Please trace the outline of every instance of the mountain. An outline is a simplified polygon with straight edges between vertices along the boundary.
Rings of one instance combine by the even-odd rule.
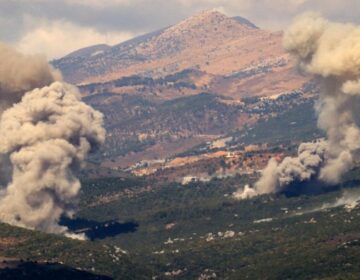
[[[190,17],[172,26],[143,35],[114,46],[98,45],[76,51],[51,63],[61,70],[66,81],[78,84],[84,96],[84,100],[104,113],[108,133],[106,144],[96,159],[113,168],[126,167],[142,160],[154,160],[167,158],[186,151],[194,147],[243,129],[261,119],[265,120],[297,104],[301,104],[314,87],[294,70],[294,63],[282,47],[282,32],[274,33],[261,29],[243,17],[229,17],[212,9]],[[283,95],[287,98],[277,98]]]
[[[254,24],[248,20],[242,17],[238,16],[232,18],[237,21],[241,24],[247,25],[252,28],[258,29],[258,27]]]
[[[138,37],[110,48],[104,48],[100,51],[87,48],[76,52],[82,55],[69,55],[53,62],[53,65],[61,70],[66,80],[70,82],[83,85],[92,83],[107,82],[135,75],[145,77],[159,78],[188,69],[198,70],[201,74],[193,81],[197,87],[219,93],[238,97],[254,95],[270,95],[288,91],[300,87],[305,80],[293,72],[293,64],[289,57],[282,48],[282,32],[274,33],[257,28],[253,23],[240,17],[231,18],[221,13],[211,10],[195,15],[167,28]]]
[[[85,58],[100,54],[105,52],[106,50],[111,49],[111,47],[105,44],[98,44],[100,45],[96,45],[84,48],[81,49],[73,52],[65,56],[65,58],[69,59],[78,58]]]
[[[317,279],[321,280],[360,279],[360,212],[359,195],[360,169],[359,162],[344,176],[339,184],[323,189],[324,193],[298,193],[305,188],[301,184],[294,187],[293,192],[268,194],[241,201],[234,199],[234,193],[258,181],[261,172],[271,158],[279,161],[296,153],[299,142],[312,141],[324,136],[317,126],[317,117],[314,108],[319,87],[317,83],[300,76],[294,70],[294,64],[281,47],[282,34],[261,30],[247,20],[239,17],[231,18],[214,11],[207,11],[189,18],[176,25],[141,36],[116,46],[98,45],[76,51],[52,63],[63,71],[65,79],[78,84],[84,101],[104,113],[107,134],[106,142],[101,150],[81,174],[81,187],[76,214],[71,217],[61,217],[59,224],[78,234],[85,234],[89,240],[72,240],[65,237],[23,229],[0,223],[0,279],[181,279]],[[307,181],[306,186],[320,183]]]

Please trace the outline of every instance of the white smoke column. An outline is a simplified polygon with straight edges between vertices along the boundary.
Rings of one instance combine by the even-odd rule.
[[[75,174],[82,165],[88,154],[104,142],[103,115],[81,101],[80,95],[75,87],[64,83],[56,82],[49,86],[26,93],[21,100],[3,113],[0,120],[0,153],[9,156],[13,169],[12,177],[0,201],[0,220],[14,225],[56,233],[66,233],[67,229],[58,225],[59,218],[63,214],[71,215],[80,189],[80,183]]]
[[[259,194],[280,192],[290,183],[296,181],[305,181],[311,179],[315,176],[322,181],[330,185],[338,183],[342,175],[352,167],[354,160],[360,148],[360,131],[356,121],[359,115],[360,95],[360,27],[349,24],[333,23],[316,14],[308,13],[296,19],[284,35],[284,48],[298,60],[299,68],[306,73],[318,78],[322,84],[322,88],[317,106],[318,120],[318,127],[326,132],[327,138],[323,144],[323,148],[317,147],[310,153],[312,162],[308,165],[304,160],[300,145],[298,157],[294,158],[286,158],[282,163],[278,164],[272,160],[264,171],[262,176],[255,186],[255,193]]]

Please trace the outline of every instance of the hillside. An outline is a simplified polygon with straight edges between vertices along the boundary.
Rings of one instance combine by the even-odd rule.
[[[115,246],[93,242],[74,240],[65,237],[37,232],[14,227],[4,224],[0,224],[0,273],[1,279],[102,279],[106,280],[112,278],[99,276],[100,275],[105,275],[113,277],[116,275],[121,279],[148,279],[142,275],[149,272],[144,266],[140,267],[125,253]]]
[[[144,160],[162,160],[184,152],[194,147],[243,130],[245,126],[252,126],[259,120],[266,120],[302,104],[307,104],[306,108],[311,112],[313,105],[308,100],[307,94],[300,90],[276,99],[245,99],[243,103],[217,95],[205,93],[183,97],[171,100],[153,100],[143,96],[124,94],[120,95],[108,93],[92,95],[84,98],[85,101],[104,113],[108,133],[106,142],[101,151],[97,156],[97,160],[102,161],[104,165],[115,168],[119,167],[123,168]],[[308,125],[301,121],[297,124],[301,127]],[[287,133],[282,130],[280,132]]]
[[[115,46],[99,45],[78,50],[52,63],[61,70],[66,80],[78,84],[86,102],[104,113],[108,134],[105,146],[95,159],[112,168],[125,168],[144,160],[162,160],[187,151],[205,143],[243,130],[245,126],[251,126],[260,120],[264,121],[297,105],[305,102],[316,93],[317,87],[305,77],[300,76],[294,69],[294,64],[282,48],[282,34],[262,30],[246,19],[239,17],[232,18],[215,11],[206,11],[184,20],[177,24],[133,39]]]
[[[257,28],[254,24],[240,17],[231,18],[212,10],[206,11],[186,19],[177,24],[161,30],[138,37],[110,48],[106,46],[96,46],[75,52],[61,59],[54,61],[53,65],[62,71],[66,80],[78,84],[88,84],[111,81],[135,75],[156,78],[162,77],[188,69],[199,70],[202,76],[196,78],[194,83],[197,87],[222,94],[240,97],[245,95],[271,95],[289,91],[299,88],[305,80],[293,72],[293,64],[289,57],[282,49],[282,33],[274,33]]]
[[[359,222],[360,208],[350,200],[337,200],[345,194],[359,194],[359,169],[355,169],[346,176],[339,187],[344,189],[313,196],[286,197],[282,195],[267,195],[244,201],[236,201],[230,195],[245,183],[256,179],[248,176],[237,176],[232,178],[216,179],[209,182],[193,182],[185,186],[175,183],[157,182],[151,179],[121,178],[92,179],[84,181],[79,212],[71,227],[83,232],[93,234],[94,241],[77,241],[58,236],[31,231],[0,224],[0,257],[3,261],[0,268],[0,276],[12,275],[17,272],[30,273],[57,272],[58,279],[66,279],[70,272],[72,279],[108,279],[99,275],[104,275],[118,279],[304,279],[358,279],[360,274],[359,257],[360,226]],[[113,232],[113,224],[136,225],[132,229]],[[10,265],[19,266],[9,270]]]
[[[244,183],[252,179],[245,176],[238,176],[233,178],[217,179],[207,183],[195,182],[185,187],[174,183],[133,195],[117,196],[118,192],[122,192],[122,180],[115,179],[106,181],[89,182],[85,190],[91,187],[101,191],[101,198],[93,192],[85,197],[90,200],[85,203],[80,216],[101,221],[113,219],[136,221],[140,225],[135,232],[125,235],[119,235],[107,240],[140,257],[139,259],[156,267],[155,272],[159,279],[166,279],[171,276],[175,279],[358,279],[360,269],[358,261],[359,257],[359,207],[351,208],[350,204],[344,207],[346,203],[336,205],[335,201],[342,196],[342,191],[337,191],[315,196],[304,196],[288,198],[281,196],[264,196],[245,201],[234,201],[230,194]],[[359,178],[359,170],[341,185],[349,189],[355,178]],[[358,193],[358,189],[351,188],[347,191]],[[88,207],[90,201],[96,202],[101,199],[102,203],[94,203]],[[104,197],[110,198],[104,204]],[[154,182],[146,180],[153,186]]]

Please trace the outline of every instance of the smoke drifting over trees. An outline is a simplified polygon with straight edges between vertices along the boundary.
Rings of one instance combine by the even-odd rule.
[[[300,145],[297,157],[287,157],[279,164],[273,158],[264,170],[260,179],[253,188],[246,187],[242,193],[237,193],[236,197],[242,199],[265,193],[275,193],[283,191],[292,183],[313,180],[319,180],[331,186],[339,182],[341,176],[353,166],[354,160],[360,148],[360,131],[356,121],[359,115],[360,93],[360,27],[349,24],[333,23],[316,14],[308,13],[296,19],[284,35],[284,48],[297,59],[300,70],[315,77],[320,81],[322,88],[316,108],[318,115],[318,127],[325,131],[327,136],[325,140],[314,143],[306,143]]]
[[[0,151],[1,159],[0,164],[2,189],[0,197],[0,220],[14,225],[56,233],[67,233],[67,228],[57,225],[62,214],[71,215],[81,186],[79,181],[76,177],[76,171],[81,168],[88,154],[105,141],[105,131],[103,127],[103,115],[82,102],[76,87],[60,82],[56,82],[61,76],[48,65],[43,57],[35,56],[24,56],[5,46],[0,45],[0,57],[3,58],[0,63],[0,93],[2,109],[0,117]],[[10,172],[11,176],[5,175]]]

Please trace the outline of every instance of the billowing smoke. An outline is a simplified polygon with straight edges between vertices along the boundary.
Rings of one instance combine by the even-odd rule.
[[[246,187],[243,193],[237,193],[236,196],[241,199],[250,197],[260,194],[281,192],[294,183],[312,180],[317,180],[331,186],[338,183],[342,175],[352,167],[360,148],[360,131],[357,123],[359,119],[360,89],[360,27],[349,24],[333,23],[316,14],[306,14],[296,19],[284,35],[284,48],[297,59],[300,70],[315,77],[320,81],[322,88],[316,107],[318,115],[318,127],[325,131],[327,136],[326,140],[310,143],[300,144],[297,157],[287,157],[279,164],[273,158],[263,171],[260,179],[253,188]]]
[[[76,176],[77,172],[82,166],[89,152],[93,151],[105,140],[105,131],[103,127],[103,115],[82,102],[79,92],[74,86],[61,82],[53,82],[57,76],[42,58],[22,56],[16,52],[5,47],[1,47],[1,57],[8,55],[13,57],[0,66],[1,72],[6,72],[6,67],[15,77],[9,76],[0,78],[2,105],[7,106],[14,104],[2,113],[0,119],[0,154],[4,160],[0,162],[1,167],[10,163],[10,177],[3,181],[7,181],[3,186],[0,197],[0,220],[14,225],[56,233],[67,233],[67,228],[57,225],[61,215],[72,215],[80,187],[80,183]],[[41,87],[29,91],[32,87]]]
[[[24,55],[9,47],[0,42],[0,114],[5,109],[9,107],[15,102],[19,102],[24,93],[35,88],[40,88],[50,84],[50,83],[61,79],[61,74],[57,71],[56,71],[49,65],[44,57],[40,55]]]
[[[61,74],[50,66],[42,55],[24,55],[18,52],[14,49],[0,42],[0,117],[4,110],[10,107],[15,103],[20,101],[25,92],[29,91],[35,88],[41,88],[57,80],[61,80]],[[0,186],[6,186],[11,178],[12,168],[8,155],[0,154]]]

